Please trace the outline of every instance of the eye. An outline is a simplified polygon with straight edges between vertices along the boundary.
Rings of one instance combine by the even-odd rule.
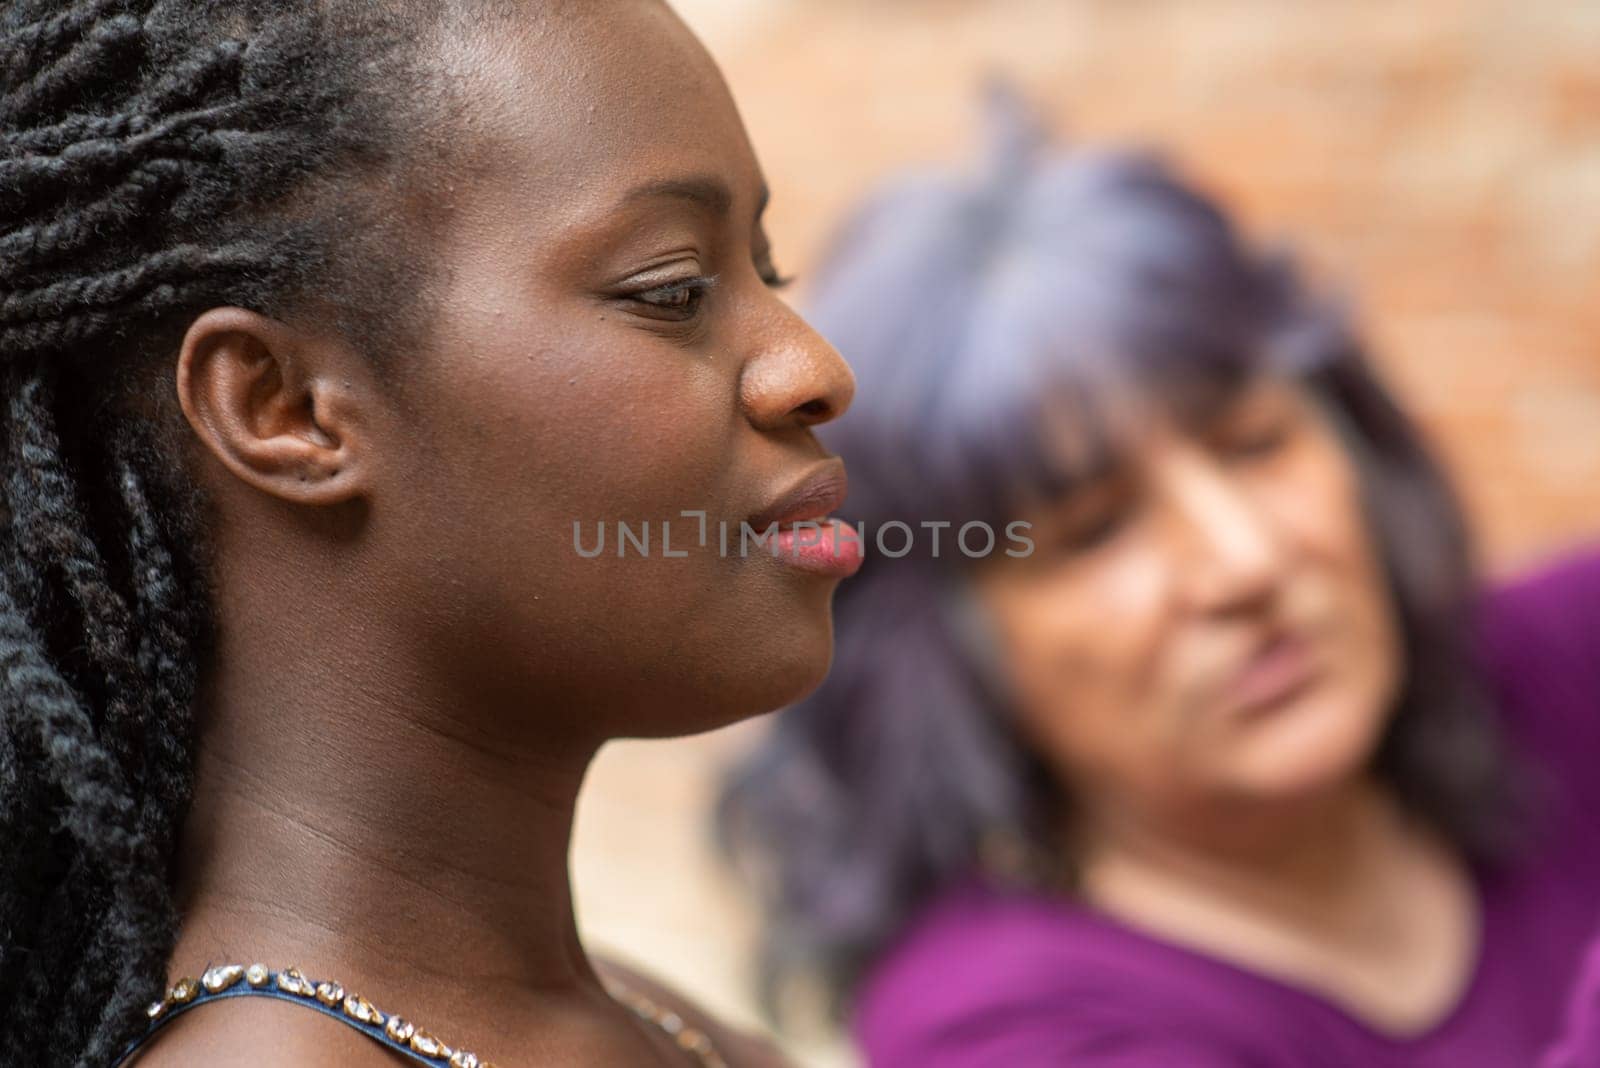
[[[1290,445],[1301,425],[1300,409],[1295,405],[1293,395],[1283,390],[1263,385],[1255,388],[1224,411],[1199,436],[1220,458],[1244,461],[1271,458]]]
[[[1103,509],[1097,513],[1072,524],[1062,537],[1062,548],[1071,553],[1088,552],[1111,541],[1124,526],[1127,519],[1125,509]]]
[[[1290,438],[1292,430],[1286,421],[1277,420],[1264,425],[1234,428],[1218,436],[1217,445],[1220,450],[1231,456],[1247,459],[1271,456],[1282,448]]]
[[[629,294],[626,299],[638,306],[643,313],[653,317],[681,321],[693,318],[699,311],[706,295],[715,286],[717,279],[713,276],[701,276],[681,280]]]
[[[1087,554],[1116,540],[1134,521],[1140,505],[1137,490],[1125,480],[1117,479],[1077,490],[1071,494],[1058,514],[1057,535],[1052,539],[1059,552],[1068,555]]]

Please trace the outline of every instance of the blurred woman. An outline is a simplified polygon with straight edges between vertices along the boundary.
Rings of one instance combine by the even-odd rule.
[[[770,908],[765,958],[769,996],[795,974],[820,973],[847,1007],[871,1064],[883,1068],[959,1066],[1530,1065],[1556,1037],[1600,892],[1600,556],[1575,555],[1496,590],[1476,587],[1459,507],[1415,428],[1380,385],[1347,318],[1303,284],[1286,260],[1247,248],[1218,207],[1154,160],[1121,153],[1044,154],[1024,121],[1011,117],[981,177],[923,172],[885,188],[848,225],[814,294],[813,319],[856,366],[862,402],[828,439],[852,465],[851,514],[869,530],[896,519],[923,532],[904,559],[873,556],[838,603],[839,657],[825,686],[789,712],[729,786],[721,815],[725,841]],[[1033,552],[968,556],[949,537],[969,522],[1000,528],[1028,520]]]

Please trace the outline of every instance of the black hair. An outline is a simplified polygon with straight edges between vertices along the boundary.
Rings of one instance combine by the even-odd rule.
[[[428,287],[404,249],[392,201],[446,121],[438,77],[423,67],[420,22],[437,27],[445,0],[0,0],[0,495],[0,1051],[31,1064],[106,1065],[142,1026],[144,1005],[160,997],[177,928],[171,881],[178,835],[191,797],[196,694],[213,646],[209,502],[186,474],[194,441],[173,396],[174,357],[186,327],[205,308],[234,305],[273,315],[310,310],[373,353],[419,331]]]

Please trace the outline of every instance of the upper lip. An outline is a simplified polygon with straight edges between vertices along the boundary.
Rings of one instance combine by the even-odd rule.
[[[839,457],[831,457],[794,483],[786,490],[775,496],[771,503],[747,520],[753,529],[762,530],[771,525],[821,519],[842,505],[848,490],[848,480],[844,462]]]

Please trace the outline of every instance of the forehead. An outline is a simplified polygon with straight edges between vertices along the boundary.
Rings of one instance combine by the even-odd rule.
[[[1300,405],[1303,393],[1292,380],[1268,370],[1253,374],[1208,381],[1163,380],[1140,382],[1122,378],[1089,388],[1080,383],[1050,395],[1039,404],[1033,429],[1039,467],[1047,472],[1045,497],[1060,495],[1104,479],[1164,453],[1170,445],[1214,431],[1235,417]]]
[[[736,215],[758,199],[763,181],[735,105],[713,60],[670,8],[656,0],[585,0],[522,6],[509,18],[448,33],[438,51],[455,94],[452,152],[463,180],[490,181],[516,197],[521,208],[537,207],[555,225],[614,207],[627,191],[655,182],[673,182],[687,175],[716,177],[734,193]]]

